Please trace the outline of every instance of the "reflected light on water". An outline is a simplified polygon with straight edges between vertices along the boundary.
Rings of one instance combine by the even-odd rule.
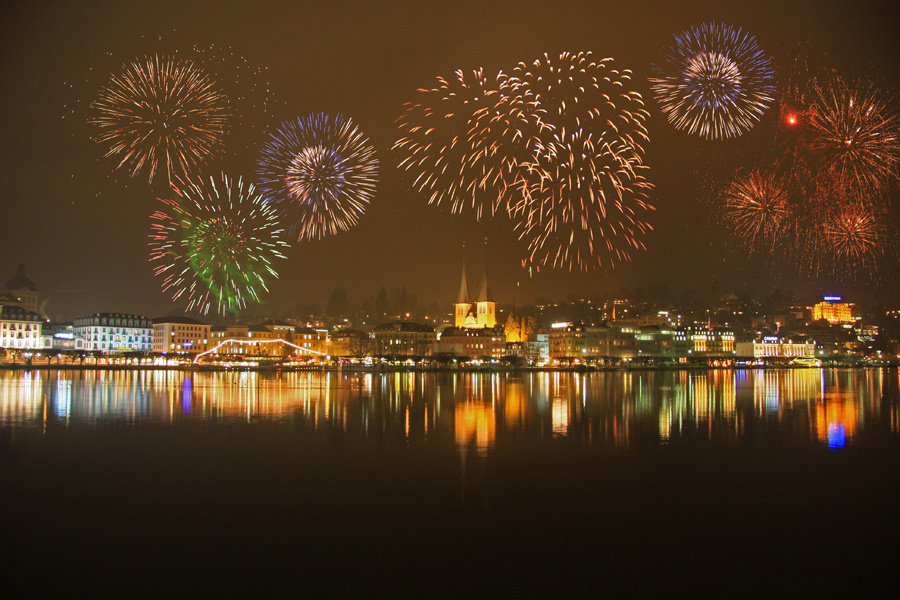
[[[837,449],[853,443],[869,423],[889,418],[888,429],[898,433],[897,370],[711,370],[596,372],[453,373],[449,372],[228,372],[48,370],[0,372],[0,424],[5,427],[53,427],[108,422],[173,424],[289,421],[317,430],[322,428],[384,439],[395,437],[408,443],[453,443],[459,448],[473,447],[482,455],[511,436],[539,439],[577,439],[589,445],[629,446],[636,442],[669,443],[679,439],[735,440],[750,435],[779,434]]]

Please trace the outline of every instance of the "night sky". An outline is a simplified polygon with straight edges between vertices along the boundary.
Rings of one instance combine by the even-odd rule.
[[[848,73],[873,74],[894,86],[900,79],[900,59],[897,52],[898,10],[894,3],[814,1],[714,2],[432,2],[423,0],[411,2],[5,2],[0,40],[2,219],[0,223],[0,283],[7,281],[21,262],[47,304],[49,317],[66,320],[90,312],[131,312],[153,317],[183,312],[185,303],[173,304],[148,263],[149,216],[157,207],[158,186],[110,175],[110,164],[91,140],[85,109],[111,72],[137,56],[155,52],[193,58],[192,48],[213,46],[245,69],[261,69],[254,82],[268,82],[270,105],[249,107],[229,142],[230,156],[211,167],[253,179],[265,128],[310,112],[340,113],[357,123],[376,148],[381,170],[376,196],[356,228],[322,241],[293,243],[265,300],[274,311],[302,302],[325,304],[334,287],[344,286],[351,302],[360,302],[404,285],[423,302],[451,303],[458,290],[463,241],[467,243],[469,274],[482,270],[484,238],[488,237],[490,283],[498,303],[606,293],[660,283],[679,289],[706,286],[806,289],[860,295],[872,288],[871,279],[837,285],[793,277],[791,268],[766,269],[749,263],[731,249],[704,197],[723,166],[767,148],[778,110],[770,110],[757,127],[740,138],[712,143],[675,130],[665,120],[649,91],[650,66],[678,32],[714,19],[750,32],[778,66],[801,52],[820,65]],[[654,232],[644,238],[648,250],[611,272],[574,273],[544,269],[532,279],[520,264],[524,249],[504,217],[478,223],[472,214],[452,215],[448,207],[436,207],[405,187],[390,149],[398,134],[394,121],[417,90],[458,69],[511,70],[517,63],[564,51],[591,51],[596,58],[613,57],[620,68],[629,68],[651,114],[646,160],[651,169]],[[888,258],[879,279],[883,288],[896,289],[895,258]]]

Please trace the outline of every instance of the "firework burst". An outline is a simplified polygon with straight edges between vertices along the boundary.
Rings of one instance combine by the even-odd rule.
[[[313,240],[347,230],[357,223],[374,195],[378,170],[378,163],[374,149],[368,140],[352,122],[339,115],[314,114],[283,123],[264,146],[258,165],[257,173],[264,196],[278,206],[283,214],[292,218],[295,224],[293,228],[299,239]]]
[[[213,307],[221,314],[228,312],[236,314],[250,302],[260,303],[260,293],[268,290],[266,282],[277,274],[273,267],[274,258],[284,258],[281,250],[288,247],[274,209],[261,198],[252,185],[223,175],[205,180],[178,180],[172,184],[173,197],[160,199],[164,206],[151,216],[150,257],[156,275],[163,277],[162,289],[172,293],[173,303],[186,295],[187,311],[197,310],[205,314]]]
[[[819,231],[822,242],[822,249],[830,254],[832,260],[839,268],[843,266],[858,267],[872,264],[876,255],[880,253],[884,236],[884,228],[873,206],[854,201],[847,201],[835,205],[824,213],[823,218],[819,225]]]
[[[736,236],[752,247],[758,244],[773,249],[777,245],[791,214],[788,189],[781,180],[773,173],[755,169],[746,174],[742,174],[734,178],[724,193],[723,211],[726,221],[730,223]]]
[[[534,102],[542,109],[542,126],[531,159],[517,162],[516,175],[511,185],[516,197],[510,211],[520,238],[528,244],[529,259],[552,267],[585,270],[611,268],[630,259],[632,251],[644,248],[641,236],[653,228],[644,220],[653,209],[647,199],[652,186],[646,179],[647,166],[643,165],[643,145],[648,139],[645,123],[648,116],[639,93],[630,90],[630,72],[615,70],[611,59],[593,60],[590,53],[564,54],[552,58],[546,55],[530,64],[520,63],[506,82],[510,92]]]
[[[459,69],[449,78],[439,77],[435,88],[417,90],[417,101],[405,103],[397,124],[401,134],[392,149],[400,155],[399,167],[412,178],[411,187],[428,197],[429,204],[442,205],[449,204],[453,213],[459,213],[471,207],[479,221],[484,214],[493,214],[503,205],[510,175],[515,168],[517,156],[533,147],[533,137],[540,127],[536,104],[504,89],[503,76],[488,79],[480,69],[467,74]]]
[[[190,61],[155,55],[132,61],[121,73],[112,76],[91,105],[92,115],[89,120],[98,130],[94,141],[107,148],[105,155],[118,161],[115,169],[126,169],[131,178],[145,173],[151,183],[161,169],[170,183],[174,177],[191,175],[192,170],[220,154],[230,115],[228,100],[209,76]]]
[[[650,78],[651,87],[663,112],[675,127],[708,139],[736,137],[753,127],[774,99],[773,70],[772,63],[758,46],[755,38],[727,25],[712,23],[706,23],[681,33],[667,50],[661,64],[653,66],[654,77]]]
[[[652,228],[645,220],[653,209],[647,197],[653,186],[643,176],[647,168],[640,164],[624,162],[616,152],[602,146],[603,142],[581,132],[543,147],[528,168],[522,170],[515,185],[523,199],[517,204],[515,228],[521,239],[527,244],[529,260],[549,267],[576,270],[609,269],[630,260],[633,251],[646,249],[641,239]]]
[[[900,121],[896,109],[896,100],[872,83],[853,85],[838,77],[831,77],[823,83],[813,83],[807,126],[809,131],[808,148],[819,171],[833,179],[837,185],[865,190],[880,190],[896,179],[900,162]]]

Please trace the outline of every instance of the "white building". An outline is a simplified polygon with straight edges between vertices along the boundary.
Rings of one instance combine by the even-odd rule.
[[[75,319],[73,328],[75,336],[83,339],[89,349],[109,353],[139,351],[151,351],[153,347],[153,323],[145,317],[137,315],[116,313],[98,313],[79,317]]]
[[[737,342],[736,347],[736,354],[741,357],[752,357],[756,359],[770,357],[783,357],[787,358],[800,357],[815,357],[816,344],[812,341],[800,342],[796,343],[790,340],[782,340],[773,336],[760,339]]]
[[[41,349],[44,344],[42,337],[42,330],[43,320],[39,314],[19,306],[9,305],[0,305],[0,347],[9,349],[22,350]]]
[[[153,319],[153,351],[160,353],[180,353],[195,354],[207,351],[210,347],[210,325],[189,317],[181,316],[169,316]]]

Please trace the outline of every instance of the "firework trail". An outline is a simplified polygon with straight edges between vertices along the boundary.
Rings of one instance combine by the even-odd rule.
[[[378,163],[374,149],[368,140],[350,120],[338,115],[334,117],[320,113],[282,123],[279,129],[270,136],[262,151],[257,170],[260,186],[266,199],[277,205],[280,212],[291,219],[294,224],[292,229],[300,239],[314,240],[346,230],[356,224],[374,195],[378,170]]]
[[[94,140],[106,148],[105,155],[118,161],[115,169],[125,169],[131,178],[145,173],[151,183],[161,170],[170,183],[175,177],[191,175],[192,171],[220,154],[231,114],[227,99],[212,79],[192,62],[159,55],[154,55],[135,60],[120,73],[112,76],[91,104],[92,115],[88,121],[98,129]]]
[[[508,92],[535,103],[541,110],[542,123],[530,160],[518,161],[511,187],[516,197],[510,212],[520,239],[526,242],[530,260],[552,267],[585,270],[611,268],[630,259],[632,251],[644,248],[641,236],[653,228],[644,220],[653,209],[647,199],[652,186],[646,179],[647,168],[643,163],[643,145],[648,139],[645,123],[648,117],[639,93],[629,89],[631,71],[614,69],[612,59],[593,60],[591,53],[564,54],[552,58],[546,55],[530,64],[520,63],[505,82]]]
[[[161,288],[172,293],[173,303],[185,296],[187,300],[187,311],[196,310],[206,315],[214,306],[217,313],[231,312],[235,315],[250,302],[258,303],[262,292],[268,291],[266,282],[277,274],[272,265],[276,258],[284,258],[281,250],[288,247],[274,208],[265,202],[251,184],[222,175],[217,178],[211,177],[207,180],[177,180],[172,184],[173,196],[159,199],[165,205],[151,215],[150,258],[156,275],[164,277]]]
[[[654,77],[650,78],[651,87],[663,112],[675,127],[708,139],[737,137],[753,127],[774,99],[773,70],[772,63],[758,46],[755,38],[725,24],[706,23],[677,35],[674,43],[667,48],[661,64],[652,66]]]
[[[584,134],[575,134],[545,147],[515,185],[525,199],[517,204],[515,227],[520,239],[527,244],[529,260],[549,267],[583,271],[614,268],[617,264],[630,261],[633,251],[646,249],[641,239],[652,227],[645,221],[653,208],[647,196],[653,187],[642,174],[647,169],[644,165],[623,163],[614,151],[599,148],[604,143]]]
[[[449,205],[453,214],[472,208],[478,221],[486,214],[494,215],[501,207],[506,208],[506,190],[519,156],[534,146],[534,136],[540,127],[539,111],[534,102],[504,90],[503,75],[488,79],[480,69],[467,74],[459,69],[449,78],[439,77],[435,88],[417,90],[417,100],[403,104],[403,114],[396,120],[401,135],[391,149],[400,155],[399,166],[411,179],[411,187],[428,198],[429,204]]]

